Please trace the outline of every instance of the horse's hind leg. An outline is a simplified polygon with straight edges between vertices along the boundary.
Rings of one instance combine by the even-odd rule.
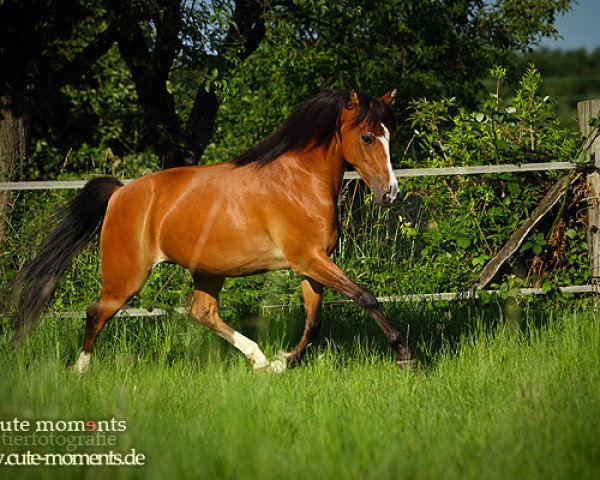
[[[89,306],[86,312],[86,324],[83,348],[77,361],[73,368],[78,372],[81,373],[86,369],[89,364],[92,350],[95,342],[96,337],[103,327],[107,320],[116,314],[129,297],[124,298],[117,296],[101,294],[97,302]]]
[[[264,354],[255,342],[236,331],[222,321],[218,314],[218,295],[223,285],[224,277],[213,277],[194,274],[195,290],[193,294],[193,300],[191,310],[191,316],[200,323],[214,332],[243,353],[252,364],[254,369],[260,369],[265,368],[271,371],[280,372],[285,368],[285,364],[280,361],[269,362]]]
[[[102,290],[98,300],[87,309],[84,341],[82,351],[73,369],[81,374],[89,364],[92,350],[97,336],[107,321],[115,315],[128,300],[140,290],[146,279],[150,269],[128,262],[117,262],[112,268],[103,261],[102,276]]]
[[[323,286],[312,279],[305,278],[301,283],[301,289],[307,316],[304,332],[299,342],[290,353],[286,355],[287,362],[290,367],[294,367],[302,361],[308,346],[317,336],[321,325],[321,305]]]

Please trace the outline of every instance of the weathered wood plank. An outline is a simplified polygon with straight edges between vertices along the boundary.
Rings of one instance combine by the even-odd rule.
[[[37,181],[15,182],[0,182],[0,191],[24,191],[47,190],[74,189],[81,189],[86,184],[88,180],[74,180],[72,181]],[[131,179],[121,180],[125,184],[132,181]]]
[[[578,103],[578,118],[580,130],[584,140],[584,150],[589,158],[589,162],[595,167],[594,171],[588,174],[586,180],[588,188],[588,228],[587,235],[592,283],[596,288],[600,283],[600,132],[597,128],[590,126],[590,121],[598,116],[600,111],[600,100],[592,100]],[[600,297],[596,297],[596,301],[600,301]]]
[[[433,176],[469,175],[486,174],[517,173],[540,171],[569,170],[580,168],[580,164],[572,162],[537,162],[539,163],[517,164],[488,165],[457,167],[429,168],[403,169],[394,170],[395,175],[399,178],[409,178]],[[358,179],[359,177],[356,172],[346,172],[344,179]]]
[[[596,99],[594,100],[584,101],[577,104],[579,128],[582,135],[586,140],[584,147],[590,157],[591,163],[595,165],[595,167],[600,169],[600,130],[591,126],[590,121],[595,118],[597,118],[600,112],[600,99]]]
[[[497,254],[491,259],[488,262],[481,271],[476,281],[472,283],[470,289],[474,290],[479,289],[483,289],[494,277],[503,265],[516,251],[521,245],[527,236],[535,226],[556,204],[568,188],[571,182],[579,178],[580,174],[576,173],[575,175],[566,175],[560,178],[546,194],[527,220],[513,233],[507,242]]]

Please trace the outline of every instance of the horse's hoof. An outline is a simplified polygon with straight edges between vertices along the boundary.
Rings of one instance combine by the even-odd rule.
[[[420,366],[418,360],[413,358],[407,358],[409,359],[404,358],[406,359],[399,359],[397,360],[397,364],[401,369],[414,372],[419,370]]]
[[[282,360],[278,359],[273,361],[272,361],[267,368],[267,371],[274,373],[280,374],[284,372],[287,368],[287,364],[285,360]]]
[[[69,369],[72,373],[78,374],[80,375],[87,371],[90,361],[90,353],[81,352],[76,363],[72,365]]]

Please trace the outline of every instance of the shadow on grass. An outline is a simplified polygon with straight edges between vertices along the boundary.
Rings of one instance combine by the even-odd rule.
[[[427,366],[434,364],[440,354],[456,353],[465,337],[475,337],[482,333],[489,334],[500,328],[506,328],[514,334],[525,333],[531,329],[538,329],[551,321],[556,308],[545,301],[532,301],[522,302],[496,300],[483,305],[480,301],[405,303],[387,304],[382,306],[384,313],[390,321],[402,334],[422,365]],[[309,349],[319,349],[333,343],[338,351],[351,355],[364,353],[361,343],[372,353],[388,357],[392,362],[395,356],[386,342],[382,333],[370,316],[355,305],[325,305],[323,312],[323,321],[320,335]],[[243,333],[267,345],[280,343],[285,350],[290,349],[301,336],[304,325],[304,311],[300,306],[287,311],[274,313],[255,318],[250,322],[237,319],[230,322],[239,327]]]

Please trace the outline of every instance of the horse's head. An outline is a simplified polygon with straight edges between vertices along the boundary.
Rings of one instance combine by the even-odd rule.
[[[396,94],[396,90],[390,91],[380,98],[360,94],[355,90],[351,90],[349,100],[342,112],[340,118],[340,125],[342,152],[345,160],[352,165],[363,180],[373,191],[376,203],[382,206],[388,206],[393,203],[398,192],[398,183],[392,169],[390,154],[390,142],[395,132],[393,117],[390,107]]]

